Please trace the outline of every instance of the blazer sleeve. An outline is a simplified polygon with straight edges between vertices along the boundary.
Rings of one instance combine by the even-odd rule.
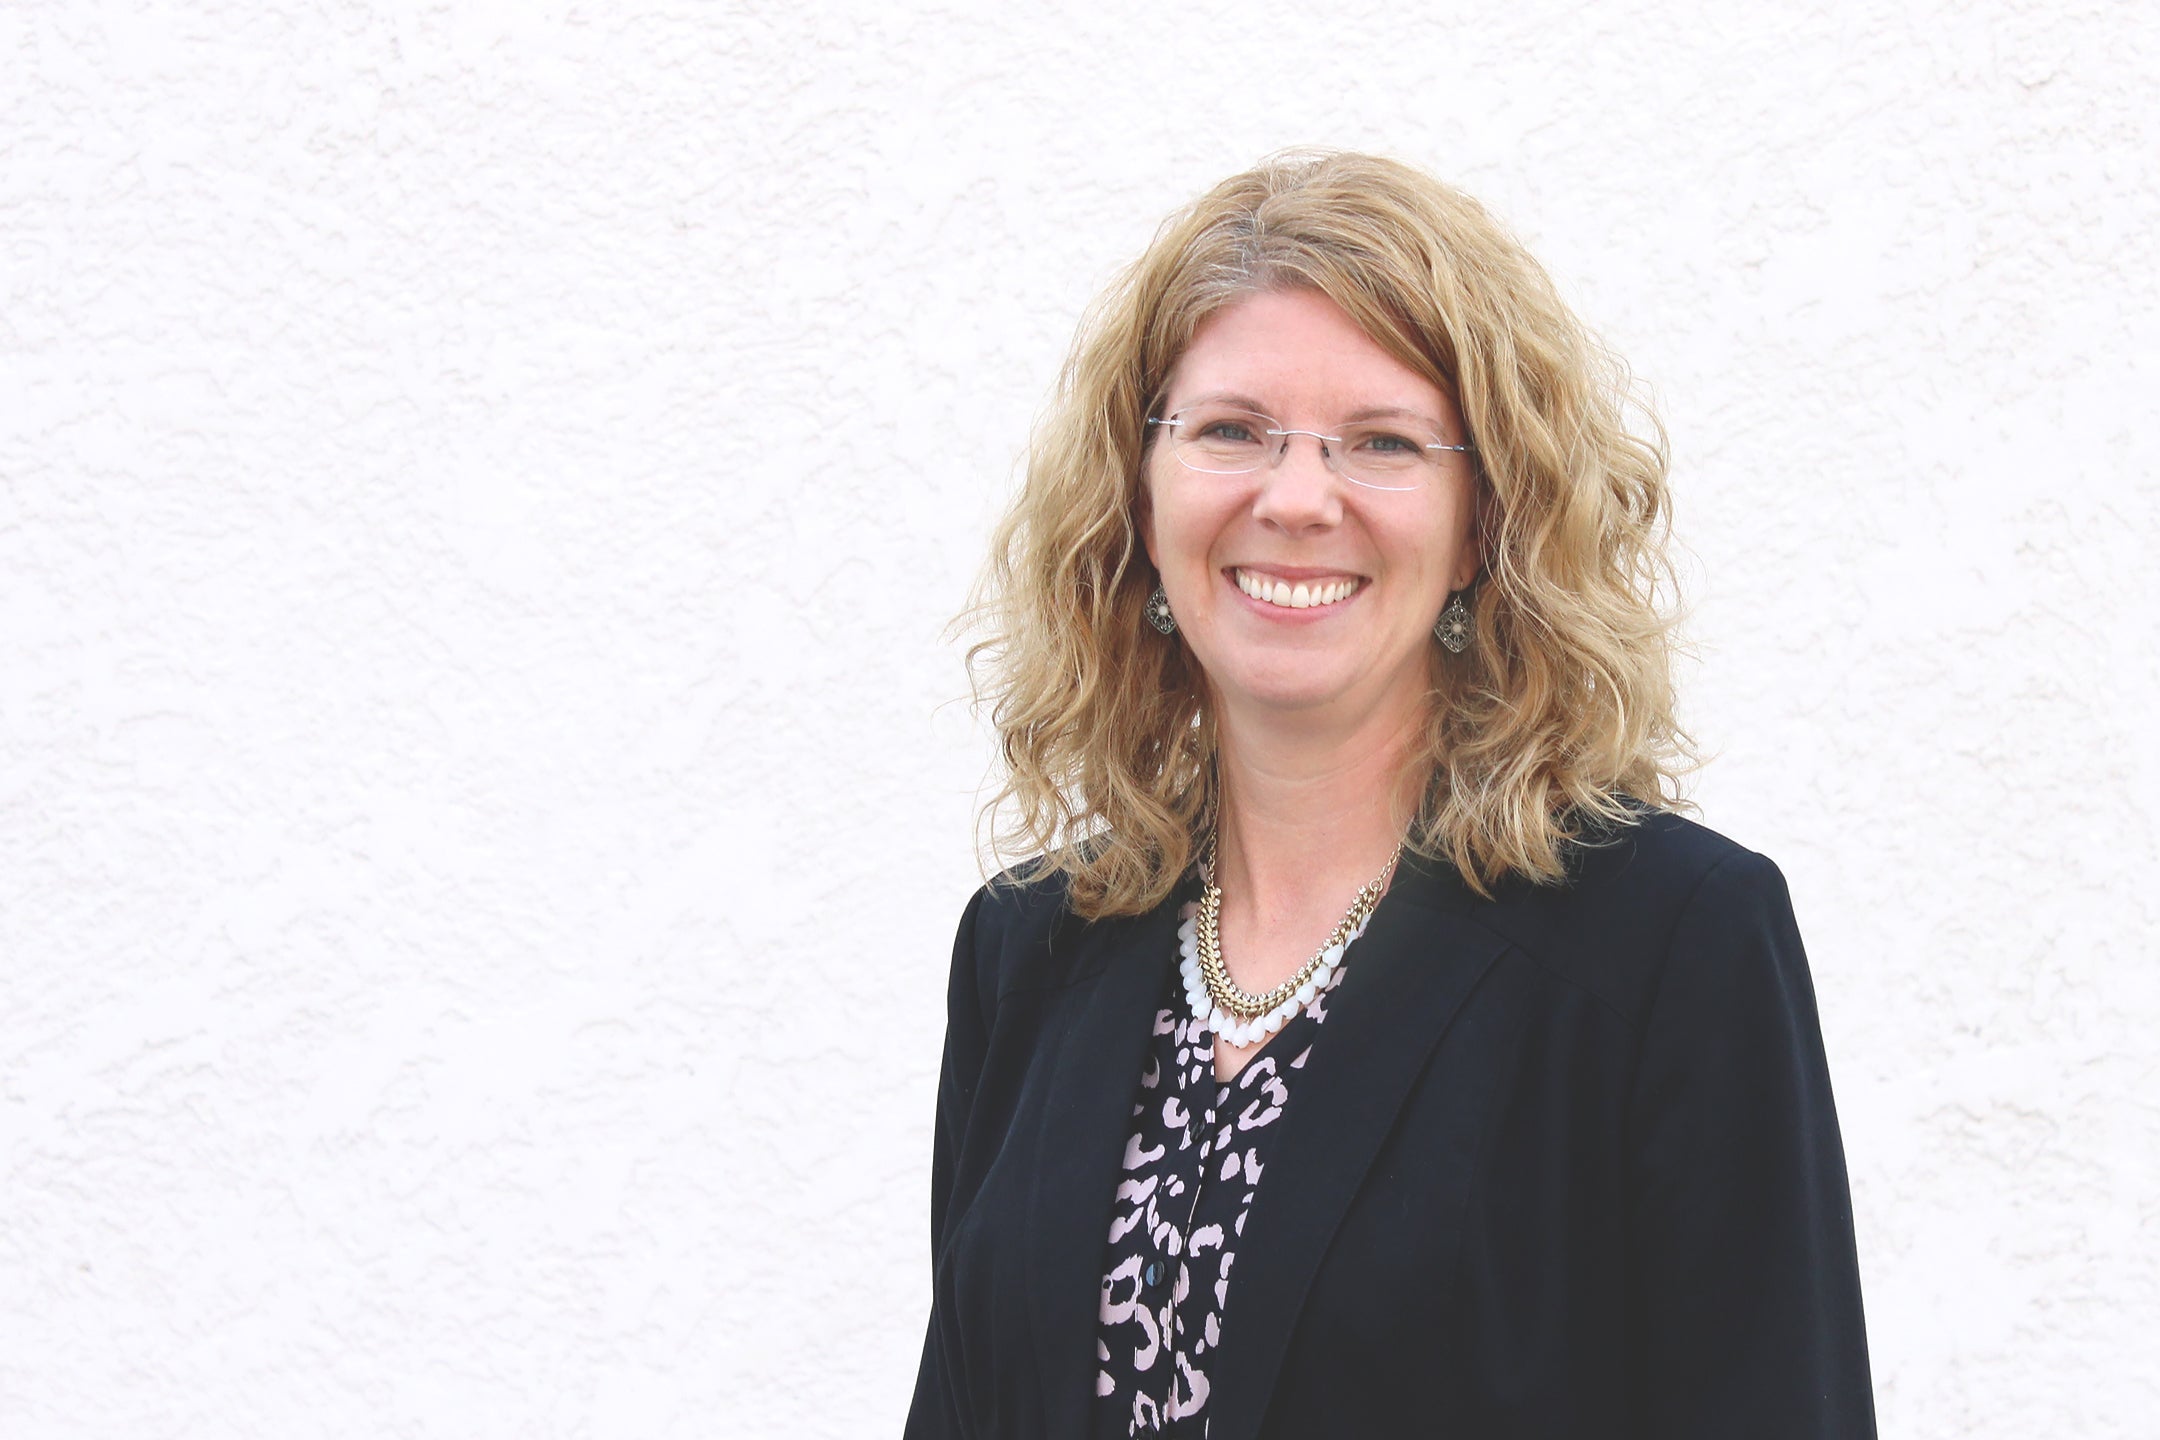
[[[987,1049],[989,1021],[978,973],[977,927],[988,888],[978,890],[964,912],[955,941],[947,994],[947,1022],[935,1111],[930,1204],[932,1277],[945,1248],[960,1150]],[[958,1394],[941,1337],[942,1319],[933,1300],[915,1391],[904,1433],[908,1440],[940,1440],[968,1433],[961,1419]]]
[[[1631,1170],[1629,1189],[1636,1319],[1633,1332],[1646,1435],[1661,1437],[1873,1437],[1875,1430],[1848,1182],[1811,981],[1783,877],[1768,859],[1745,851],[1713,868],[1678,921],[1664,974],[1648,1012],[1629,1111]]]

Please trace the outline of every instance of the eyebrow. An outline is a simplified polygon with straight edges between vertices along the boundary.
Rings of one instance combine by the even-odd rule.
[[[1389,419],[1412,419],[1420,422],[1440,433],[1445,427],[1439,418],[1421,411],[1398,406],[1375,406],[1361,409],[1344,417],[1338,423],[1359,423],[1372,420]]]
[[[1203,404],[1222,404],[1241,407],[1263,415],[1267,414],[1266,408],[1250,396],[1241,392],[1227,391],[1213,391],[1196,396],[1173,408],[1173,413]]]

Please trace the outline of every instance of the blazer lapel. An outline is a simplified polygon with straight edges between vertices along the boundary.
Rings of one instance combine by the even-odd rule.
[[[1101,967],[1097,979],[1076,983],[1065,999],[1077,1012],[1067,1025],[1044,1108],[1037,1164],[1030,1288],[1046,1437],[1078,1439],[1088,1432],[1095,1394],[1096,1340],[1104,1259],[1121,1159],[1131,1129],[1132,1109],[1152,1029],[1175,954],[1179,905],[1187,898],[1183,887],[1145,917],[1088,926],[1078,943],[1102,949],[1102,959],[1084,952],[1075,959],[1081,971]]]
[[[1257,1434],[1312,1278],[1411,1088],[1461,1006],[1505,945],[1495,934],[1455,919],[1468,899],[1457,878],[1418,865],[1409,856],[1352,952],[1311,1062],[1294,1086],[1268,1168],[1242,1232],[1221,1344],[1211,1364],[1210,1433],[1214,1440],[1249,1440]]]

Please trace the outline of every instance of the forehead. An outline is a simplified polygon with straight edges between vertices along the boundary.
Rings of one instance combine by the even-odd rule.
[[[1347,406],[1390,406],[1448,417],[1454,410],[1443,391],[1384,349],[1334,301],[1314,290],[1263,291],[1229,303],[1203,321],[1173,368],[1166,393],[1171,407],[1214,396],[1235,397],[1265,406],[1338,410]]]

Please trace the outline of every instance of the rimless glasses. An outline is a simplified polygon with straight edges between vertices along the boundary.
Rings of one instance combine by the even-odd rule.
[[[1287,452],[1291,435],[1307,435],[1318,441],[1326,466],[1353,484],[1376,490],[1407,491],[1435,482],[1452,455],[1471,453],[1472,445],[1445,443],[1424,421],[1398,416],[1353,422],[1338,426],[1339,434],[1288,428],[1270,417],[1241,407],[1202,403],[1146,423],[1167,430],[1174,457],[1187,468],[1207,474],[1243,475],[1276,465]]]

